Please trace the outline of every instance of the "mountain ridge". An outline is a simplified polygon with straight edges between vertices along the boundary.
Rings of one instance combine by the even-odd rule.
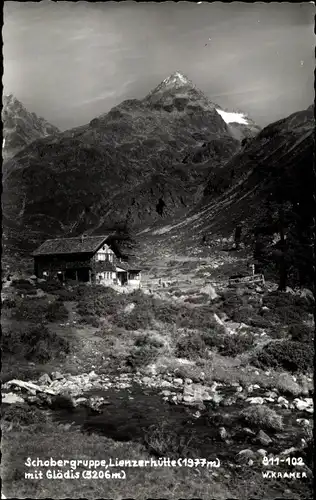
[[[42,138],[60,133],[59,129],[41,117],[37,116],[34,112],[29,112],[21,102],[12,94],[3,95],[2,119],[3,125],[3,136],[2,155],[4,160],[8,160],[36,139]]]

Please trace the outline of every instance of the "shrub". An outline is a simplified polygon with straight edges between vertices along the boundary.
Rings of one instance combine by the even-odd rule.
[[[192,334],[186,334],[185,336],[181,336],[178,340],[176,346],[176,356],[180,358],[185,358],[194,360],[200,357],[205,357],[206,355],[207,347],[205,342],[202,337],[199,333],[194,333]]]
[[[11,405],[6,408],[2,411],[2,420],[6,422],[10,422],[18,426],[28,426],[32,424],[37,424],[41,423],[46,420],[45,414],[39,409],[33,406],[30,406],[26,404],[21,405]]]
[[[45,319],[49,322],[60,321],[64,320],[68,318],[68,312],[66,308],[63,303],[57,301],[55,302],[49,303],[47,307],[47,311],[45,315]]]
[[[127,330],[135,330],[144,329],[148,328],[151,324],[153,320],[153,315],[151,311],[143,308],[137,305],[129,314],[121,313],[116,314],[113,318],[113,322],[117,327],[126,329]]]
[[[10,286],[15,288],[16,289],[24,292],[25,293],[30,293],[28,292],[34,289],[34,285],[27,280],[23,279],[19,279],[17,280],[13,280]]]
[[[114,315],[118,309],[126,305],[128,300],[126,296],[117,292],[109,287],[96,286],[92,287],[87,287],[85,294],[79,297],[78,304],[78,313],[83,316],[85,315],[102,317],[109,315]]]
[[[156,320],[164,323],[171,324],[177,323],[177,320],[179,316],[179,307],[176,305],[165,302],[158,302],[158,301],[153,304],[154,310],[154,316]]]
[[[164,346],[164,343],[159,339],[155,337],[153,337],[147,334],[143,334],[138,337],[135,341],[135,346],[138,347],[142,347],[147,346],[149,345],[154,347],[155,348],[160,348]]]
[[[203,339],[208,346],[212,348],[216,347],[219,353],[224,356],[231,356],[233,357],[244,352],[248,350],[253,346],[254,342],[254,336],[248,333],[244,334],[230,335],[229,334],[221,335],[215,332],[208,331],[203,333]]]
[[[9,298],[7,298],[3,300],[2,304],[2,308],[5,309],[11,309],[15,308],[17,304],[15,299]]]
[[[291,323],[300,323],[303,313],[313,313],[313,302],[309,298],[278,291],[273,291],[263,297],[263,305],[268,307],[270,310],[265,313],[268,316],[277,321],[290,324]]]
[[[218,328],[218,324],[214,318],[214,307],[212,306],[206,305],[193,308],[183,307],[179,309],[179,313],[178,326],[182,328],[195,329],[205,330],[206,329]]]
[[[203,293],[198,296],[190,297],[186,297],[188,298],[184,299],[184,302],[188,302],[194,304],[198,304],[202,303],[202,304],[208,301],[209,300],[209,296],[206,294]]]
[[[307,325],[301,323],[297,323],[290,326],[289,333],[291,335],[291,339],[294,341],[306,343],[307,342],[313,342],[314,334],[314,332],[312,328]]]
[[[181,433],[171,425],[164,422],[150,426],[145,434],[144,439],[145,444],[149,451],[151,453],[159,457],[165,456],[180,457],[187,457],[192,455],[192,450],[190,447],[190,443],[192,439],[192,436],[186,436]]]
[[[134,346],[129,354],[126,359],[126,364],[136,371],[139,369],[152,363],[158,358],[159,352],[159,348],[151,344],[147,344],[140,346]]]
[[[283,429],[283,425],[282,416],[278,415],[275,411],[267,406],[263,405],[251,405],[243,410],[240,417],[246,424],[258,428],[263,428],[278,431]]]
[[[27,328],[20,327],[13,330],[4,330],[2,335],[1,344],[4,353],[8,354],[19,355],[27,360],[32,360],[42,362],[46,362],[51,359],[59,356],[62,352],[67,353],[70,351],[70,345],[68,341],[54,332],[49,331],[44,325],[38,324],[40,325],[33,325]]]
[[[17,320],[22,321],[29,321],[34,323],[43,322],[50,321],[48,322],[59,321],[68,318],[68,312],[62,302],[57,301],[49,303],[46,299],[42,300],[32,299],[25,298],[17,302],[16,306],[13,310],[13,315]]]
[[[313,369],[314,347],[311,343],[307,348],[305,343],[293,341],[288,341],[284,342],[271,342],[263,347],[263,349],[253,358],[252,363],[261,368],[282,368],[291,372],[305,372]]]

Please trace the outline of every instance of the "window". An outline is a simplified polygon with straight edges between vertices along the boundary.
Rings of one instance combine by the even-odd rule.
[[[98,253],[97,256],[97,260],[100,261],[105,261],[105,254],[103,253]]]

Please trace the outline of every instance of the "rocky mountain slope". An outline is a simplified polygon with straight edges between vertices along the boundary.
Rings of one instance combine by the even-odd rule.
[[[199,247],[203,236],[211,238],[232,236],[237,224],[243,223],[243,233],[251,239],[256,228],[266,226],[267,231],[275,205],[296,206],[296,215],[303,217],[306,224],[310,223],[316,207],[313,206],[313,190],[315,190],[315,181],[313,177],[314,151],[315,145],[314,132],[315,128],[314,107],[310,105],[308,109],[294,113],[288,117],[267,126],[254,138],[246,142],[225,164],[211,169],[201,201],[184,217],[177,221],[167,220],[165,226],[144,232],[144,238],[158,240],[163,238],[166,243],[170,241],[170,251],[181,250],[190,253]]]
[[[102,232],[115,223],[127,223],[133,227],[141,227],[168,215],[182,214],[192,207],[203,193],[203,187],[209,168],[214,168],[224,164],[241,145],[232,132],[230,119],[223,119],[216,105],[208,100],[186,77],[177,72],[165,80],[143,100],[126,100],[109,112],[94,119],[87,125],[33,142],[5,164],[3,204],[6,242],[10,245],[32,247],[45,238],[51,236],[79,234],[83,231]]]
[[[3,138],[2,155],[4,160],[7,160],[37,139],[57,134],[59,133],[59,129],[49,123],[43,118],[39,117],[34,113],[30,112],[24,107],[22,103],[11,94],[3,97],[2,119],[3,125]]]

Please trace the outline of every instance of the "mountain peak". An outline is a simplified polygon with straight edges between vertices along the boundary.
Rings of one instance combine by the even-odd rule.
[[[170,75],[166,78],[156,87],[148,94],[147,98],[155,97],[166,93],[173,92],[181,91],[182,88],[189,89],[195,89],[195,87],[191,80],[190,80],[184,75],[180,71],[175,71]]]
[[[179,71],[175,71],[169,76],[165,79],[164,79],[162,83],[166,86],[170,86],[170,85],[174,86],[178,86],[189,85],[193,86],[193,83],[184,75],[180,72]]]

